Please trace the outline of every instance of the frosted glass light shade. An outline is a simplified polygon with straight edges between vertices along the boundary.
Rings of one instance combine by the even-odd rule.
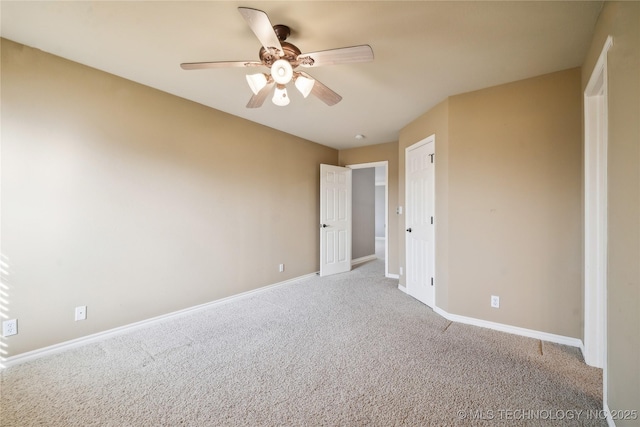
[[[286,84],[292,79],[293,75],[293,70],[290,63],[286,60],[282,59],[279,59],[272,64],[271,70],[271,74],[275,82],[279,84]]]
[[[309,95],[314,85],[315,81],[314,79],[310,79],[303,76],[298,76],[295,81],[295,85],[296,87],[303,96],[305,99]]]
[[[245,75],[249,86],[254,94],[257,95],[259,91],[265,87],[267,83],[267,77],[261,73],[257,73],[259,74]]]
[[[283,85],[281,88],[279,84],[275,89],[274,94],[272,101],[273,103],[278,106],[285,106],[289,104],[290,102],[286,89]]]

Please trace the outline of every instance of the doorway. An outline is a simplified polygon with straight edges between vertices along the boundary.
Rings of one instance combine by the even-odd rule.
[[[356,175],[358,171],[367,172],[367,193],[371,195],[371,201],[366,203],[368,211],[366,215],[371,221],[371,226],[364,230],[359,230],[356,224],[358,220],[356,208],[354,208],[353,224],[354,242],[358,242],[358,237],[357,233],[366,233],[366,235],[361,235],[362,240],[367,240],[366,247],[370,249],[357,256],[358,252],[354,252],[354,263],[383,258],[385,267],[385,277],[389,277],[388,262],[388,211],[388,161],[380,161],[360,164],[347,165]],[[354,184],[353,193],[354,206],[359,192]]]

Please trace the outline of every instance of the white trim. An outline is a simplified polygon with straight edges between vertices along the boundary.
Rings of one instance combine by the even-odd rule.
[[[585,90],[585,93],[593,93],[594,88],[598,81],[599,74],[607,70],[607,57],[608,51],[613,45],[613,37],[609,35],[605,41],[599,57],[593,69],[588,83]]]
[[[388,161],[384,160],[386,161],[380,161],[364,163],[346,165],[344,166],[353,169],[373,168],[382,166],[386,166],[388,165]]]
[[[400,275],[396,274],[388,273],[390,274],[386,274],[385,277],[393,279],[399,280],[399,276]]]
[[[607,65],[608,51],[613,45],[613,38],[609,35],[606,40],[584,91],[584,252],[583,257],[584,301],[584,357],[587,364],[603,369],[603,407],[607,408],[608,396],[607,315],[607,278],[608,226],[607,203],[608,181],[607,175],[608,137],[608,80]],[[607,420],[611,424],[613,420]]]
[[[607,214],[607,53],[613,42],[610,35],[606,41],[584,92],[584,214],[584,334],[586,363],[603,369],[604,364],[605,322],[606,280]]]
[[[583,344],[581,340],[577,338],[563,336],[524,328],[498,323],[449,313],[436,306],[433,311],[449,320],[456,322],[490,329],[513,334],[555,343],[576,347],[582,350]]]
[[[344,166],[353,169],[358,169],[382,167],[385,167],[385,183],[376,182],[375,185],[378,186],[385,185],[385,249],[385,257],[384,261],[385,265],[385,277],[389,277],[389,268],[388,264],[389,254],[389,249],[388,245],[389,239],[388,231],[389,217],[389,187],[388,183],[389,177],[389,160],[380,161],[348,165]]]
[[[376,260],[378,259],[376,255],[375,254],[371,254],[373,255],[370,255],[362,257],[356,259],[352,259],[351,263],[352,267],[369,261]]]
[[[48,356],[96,342],[100,341],[174,318],[180,317],[190,313],[241,299],[278,287],[293,283],[316,276],[319,272],[316,272],[301,276],[234,295],[199,305],[180,310],[130,324],[71,340],[49,346],[6,358],[0,358],[0,370],[43,357]]]
[[[554,343],[566,345],[579,348],[584,354],[584,347],[581,339],[559,335],[500,323],[449,313],[435,305],[432,311],[450,321],[494,330],[498,331]],[[406,287],[399,284],[397,289],[409,295]]]

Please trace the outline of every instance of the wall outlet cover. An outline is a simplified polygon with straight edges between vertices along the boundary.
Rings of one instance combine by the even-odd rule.
[[[499,308],[500,304],[500,301],[499,296],[493,296],[492,294],[491,299],[491,307],[495,308]]]
[[[10,319],[2,322],[2,333],[3,337],[7,337],[10,336],[15,335],[18,333],[17,324],[17,319]]]
[[[86,306],[79,306],[75,308],[75,321],[86,320],[87,313],[87,309]]]

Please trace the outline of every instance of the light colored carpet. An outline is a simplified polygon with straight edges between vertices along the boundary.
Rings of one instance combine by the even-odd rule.
[[[590,415],[601,409],[601,371],[585,365],[577,349],[470,326],[452,323],[397,289],[397,281],[383,278],[384,262],[375,261],[356,267],[352,272],[325,278],[315,277],[192,313],[172,322],[167,322],[5,369],[1,374],[1,426],[353,426],[538,425],[606,425],[606,421]]]

